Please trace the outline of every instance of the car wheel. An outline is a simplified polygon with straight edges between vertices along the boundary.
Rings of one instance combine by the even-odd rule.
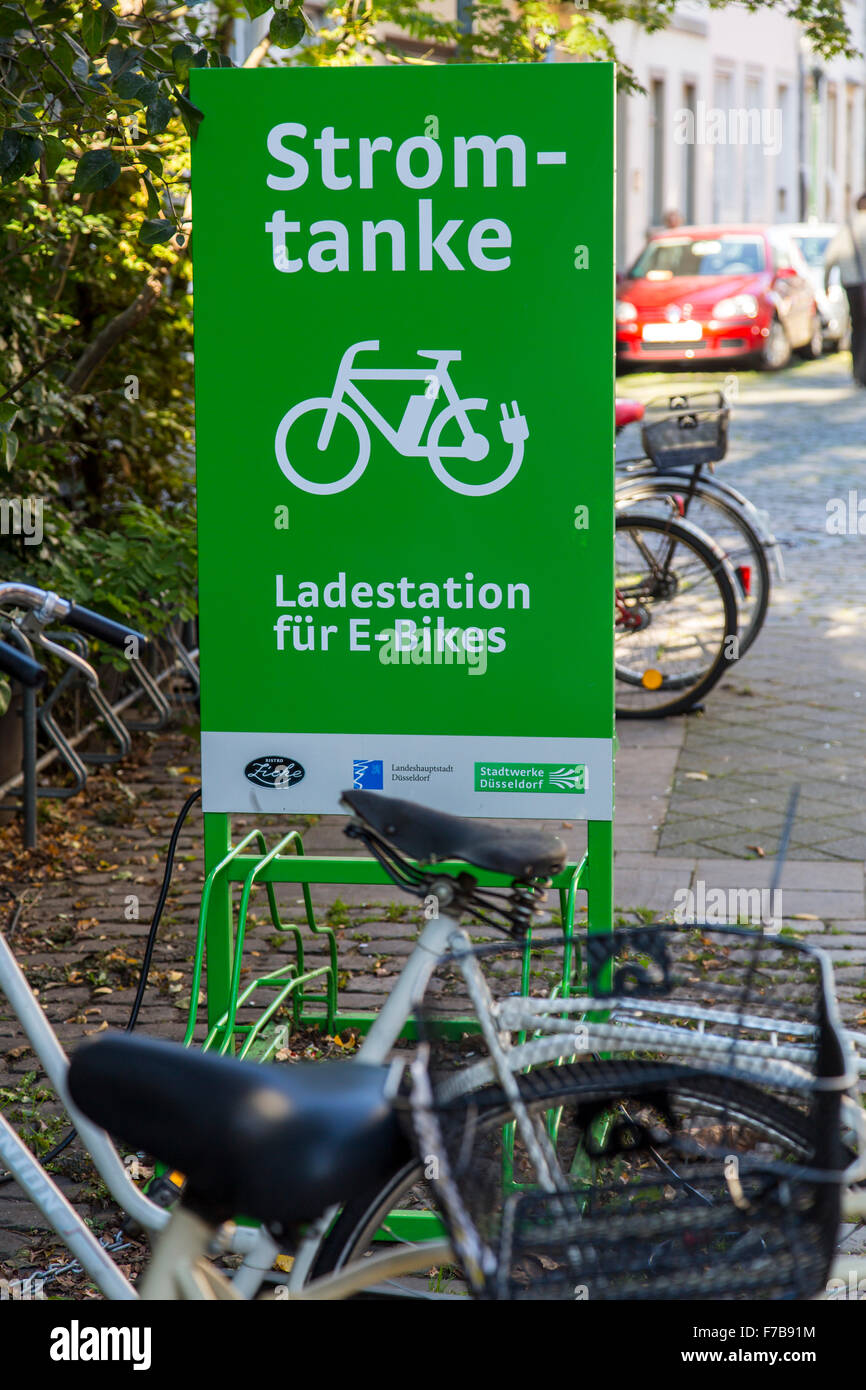
[[[759,356],[759,364],[762,370],[777,371],[787,366],[790,361],[792,353],[791,346],[785,328],[779,319],[774,317],[770,325],[769,332]]]
[[[823,332],[819,316],[815,315],[812,320],[811,331],[811,336],[807,343],[798,349],[798,355],[807,360],[815,360],[821,357],[823,352]]]

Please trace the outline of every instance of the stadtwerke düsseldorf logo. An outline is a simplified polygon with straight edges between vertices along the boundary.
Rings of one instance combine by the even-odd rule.
[[[258,786],[266,788],[285,788],[300,782],[305,777],[305,769],[295,760],[284,755],[263,755],[251,760],[245,767],[244,774],[248,780]]]
[[[585,764],[539,763],[502,763],[474,762],[475,780],[474,787],[475,791],[529,793],[584,793],[587,788],[587,770]]]

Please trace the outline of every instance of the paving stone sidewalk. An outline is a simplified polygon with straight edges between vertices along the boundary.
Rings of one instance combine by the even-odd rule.
[[[789,578],[778,588],[769,620],[756,648],[710,698],[702,716],[622,725],[617,765],[616,902],[620,919],[635,921],[670,912],[683,890],[766,888],[790,785],[801,783],[801,809],[782,886],[784,929],[827,946],[835,962],[843,1016],[850,1026],[866,1027],[866,912],[863,875],[866,717],[866,615],[858,599],[866,538],[829,537],[824,530],[827,500],[858,486],[866,437],[866,396],[854,396],[837,358],[748,385],[737,405],[728,478],[771,511],[778,534],[796,544],[784,552]],[[0,827],[0,881],[24,896],[12,943],[63,1042],[71,1047],[85,1035],[126,1022],[174,817],[199,774],[194,733],[176,727],[155,736],[138,735],[131,760],[93,775],[84,795],[44,810],[37,855],[23,853],[16,825]],[[314,899],[340,942],[341,1002],[344,1009],[375,1009],[391,988],[418,929],[418,914],[394,889],[317,888]],[[176,875],[157,946],[140,1027],[176,1040],[183,1036],[202,877],[201,816],[196,810],[181,837]],[[41,1094],[42,1078],[19,1028],[0,999],[0,1078],[4,1107],[24,1118],[43,1153],[63,1130],[63,1120]],[[0,1187],[0,1277],[43,1267],[65,1252],[15,1186]],[[115,1231],[117,1215],[88,1165],[72,1151],[59,1162],[65,1190],[102,1230]],[[285,960],[286,948],[260,910],[250,925],[248,969],[263,974]],[[299,822],[308,852],[353,853],[336,816]],[[579,859],[586,832],[579,823],[549,822]],[[301,896],[287,888],[280,897],[285,916],[300,918]],[[63,1296],[81,1296],[87,1286],[75,1279],[56,1283]],[[340,1046],[300,1037],[298,1055]],[[310,962],[324,963],[321,943],[310,943]],[[863,1229],[843,1233],[859,1250]],[[138,898],[138,917],[130,916],[130,898]],[[122,1254],[132,1268],[140,1254]]]
[[[866,561],[866,535],[832,535],[827,533],[828,503],[858,492],[866,499],[866,394],[852,387],[845,356],[799,365],[775,377],[747,377],[733,410],[730,453],[718,473],[766,511],[783,546],[785,581],[776,580],[768,620],[755,646],[707,699],[703,712],[667,722],[661,735],[648,724],[621,725],[617,775],[617,902],[669,912],[679,891],[702,881],[707,888],[765,888],[793,786],[800,786],[798,808],[782,883],[783,916],[802,931],[846,941],[854,960],[866,960],[863,860],[866,855],[866,610],[860,598]],[[660,393],[656,383],[633,391],[646,396]],[[644,792],[657,799],[646,806]]]

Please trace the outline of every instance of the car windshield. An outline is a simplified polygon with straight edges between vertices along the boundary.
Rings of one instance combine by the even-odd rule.
[[[676,237],[655,239],[648,244],[630,270],[629,279],[667,280],[682,277],[739,275],[761,272],[765,267],[765,252],[762,238],[731,235],[721,235],[717,237]]]
[[[823,266],[826,250],[831,238],[828,234],[814,235],[795,236],[793,239],[805,260],[810,267],[819,268]]]

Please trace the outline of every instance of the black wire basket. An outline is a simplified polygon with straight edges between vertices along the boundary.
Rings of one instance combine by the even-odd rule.
[[[845,1096],[857,1080],[836,1011],[829,962],[820,952],[764,932],[732,928],[649,926],[584,937],[587,993],[580,998],[488,998],[487,1049],[455,1067],[428,1019],[422,1056],[413,1069],[412,1114],[421,1151],[436,1160],[438,1202],[468,1288],[479,1299],[604,1300],[806,1299],[824,1289],[834,1255],[842,1188],[857,1170],[856,1147],[846,1126]],[[471,953],[486,976],[490,948]]]
[[[649,402],[643,415],[642,434],[643,447],[657,470],[664,473],[680,471],[718,462],[726,456],[728,442],[729,408],[723,393],[707,392],[683,396],[674,396]]]

